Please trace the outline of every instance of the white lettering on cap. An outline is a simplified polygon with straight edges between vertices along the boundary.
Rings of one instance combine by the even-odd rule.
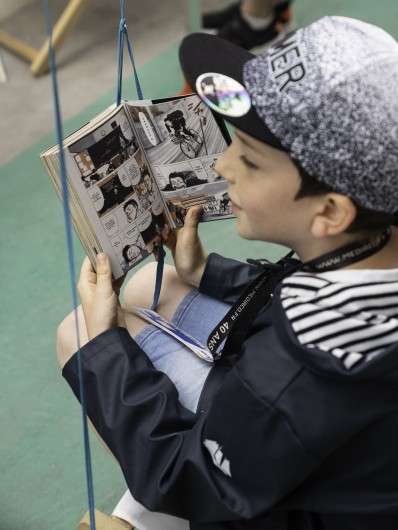
[[[231,117],[239,117],[247,114],[251,107],[251,102],[249,94],[243,86],[235,80],[222,74],[209,72],[199,76],[196,81],[196,89],[198,94],[205,103],[212,109],[221,114]]]
[[[285,90],[290,84],[298,82],[305,77],[306,72],[302,55],[297,37],[294,33],[292,36],[284,40],[269,51],[269,63],[272,77],[278,86],[278,90],[281,92]]]

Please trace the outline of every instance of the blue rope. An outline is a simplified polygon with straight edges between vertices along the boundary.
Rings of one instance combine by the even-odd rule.
[[[136,89],[138,97],[138,99],[143,100],[143,95],[136,69],[131,45],[127,29],[127,27],[124,15],[124,0],[120,0],[120,6],[121,18],[119,26],[118,41],[118,73],[117,96],[116,105],[119,106],[121,102],[122,86],[123,55],[124,47],[124,38],[126,38],[129,54],[133,69]],[[160,243],[158,250],[158,259],[156,277],[156,281],[153,301],[151,309],[155,311],[159,298],[161,289],[164,265],[164,259],[165,253],[162,245]]]
[[[58,92],[54,49],[52,43],[52,26],[49,5],[49,0],[44,0],[44,5],[49,43],[49,53],[53,96],[54,104],[57,139],[59,147],[59,155],[61,174],[64,218],[67,246],[71,287],[75,321],[76,334],[78,345],[78,350],[77,354],[78,364],[79,381],[83,428],[85,461],[87,490],[90,519],[90,530],[95,530],[94,500],[91,459],[90,451],[85,394],[79,336],[79,328],[77,312],[78,303],[78,299],[76,287],[76,279],[72,238],[72,231],[70,214],[65,161],[63,147],[63,137],[62,124]]]
[[[82,414],[87,491],[90,520],[90,530],[95,530],[94,494],[93,487],[92,469],[87,416],[87,412],[79,335],[79,327],[77,311],[78,301],[76,286],[76,277],[72,237],[72,228],[70,216],[69,195],[67,184],[66,168],[63,147],[63,137],[62,122],[58,92],[55,56],[52,41],[52,25],[49,4],[49,0],[44,0],[44,6],[49,43],[49,54],[56,127],[57,140],[59,147],[59,156],[62,187],[63,207],[68,255],[69,270],[78,349],[77,353],[80,397]],[[123,53],[124,37],[126,37],[129,53],[133,68],[138,98],[143,99],[142,92],[137,74],[130,42],[124,17],[124,1],[120,0],[121,12],[121,19],[119,27],[119,48],[117,106],[121,100]],[[161,288],[165,254],[161,244],[158,250],[158,261],[155,291],[152,309],[156,308]]]
[[[121,18],[119,26],[118,43],[118,76],[117,95],[116,106],[120,105],[121,100],[122,84],[123,55],[124,47],[124,38],[126,38],[130,59],[132,64],[136,88],[138,99],[142,100],[143,96],[136,69],[131,45],[127,29],[127,27],[124,15],[124,0],[120,0],[120,4]]]

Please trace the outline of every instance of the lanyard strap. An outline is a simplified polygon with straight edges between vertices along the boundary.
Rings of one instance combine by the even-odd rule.
[[[292,257],[292,251],[275,264],[261,262],[260,266],[266,269],[252,282],[251,282],[222,320],[217,325],[209,335],[207,343],[208,348],[213,355],[214,360],[218,360],[221,356],[225,357],[238,351],[245,338],[253,320],[261,308],[265,306],[270,299],[273,291],[278,282],[285,276],[300,266],[300,262]],[[217,349],[226,337],[227,339],[222,352],[217,352]]]
[[[304,263],[292,258],[292,251],[274,265],[266,261],[254,262],[266,269],[255,280],[251,282],[226,315],[217,325],[210,334],[207,341],[207,345],[215,361],[223,357],[232,355],[240,350],[242,344],[245,339],[255,317],[261,309],[270,301],[274,288],[282,279],[298,269],[307,272],[323,272],[335,270],[355,263],[368,257],[382,249],[389,241],[392,231],[388,229],[372,237],[354,242]],[[222,352],[216,351],[225,338],[227,339]]]
[[[159,299],[162,283],[164,264],[165,252],[162,243],[159,243],[157,250],[157,264],[156,275],[155,288],[153,300],[152,304],[150,309],[154,311],[156,310],[157,304]]]
[[[388,242],[391,236],[391,230],[389,228],[375,235],[374,237],[361,240],[344,246],[339,249],[332,251],[312,260],[308,261],[302,265],[302,270],[310,272],[323,272],[335,270],[345,267],[364,259],[374,254],[383,248]]]

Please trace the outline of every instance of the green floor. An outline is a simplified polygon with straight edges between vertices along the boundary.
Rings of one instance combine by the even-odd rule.
[[[60,376],[54,353],[55,330],[59,321],[72,307],[62,213],[60,205],[39,161],[39,152],[53,142],[53,136],[46,136],[10,163],[0,168],[1,192],[1,288],[3,304],[0,319],[1,344],[0,409],[1,438],[0,451],[0,530],[74,530],[79,519],[86,509],[86,492],[80,409]],[[356,17],[379,25],[398,37],[398,2],[390,0],[327,0],[296,0],[294,10],[298,25],[304,25],[326,14],[338,14]],[[117,466],[94,438],[91,442],[96,507],[109,513],[125,489],[124,482]],[[177,44],[139,71],[145,97],[158,97],[173,94],[181,88],[182,81],[177,62]],[[203,225],[201,232],[207,248],[235,257],[269,255],[273,258],[280,254],[280,249],[241,241],[234,235],[233,222]],[[116,95],[113,90],[66,124],[64,133],[72,131],[113,101]],[[75,247],[77,269],[84,255],[77,241]],[[134,97],[125,83],[124,97]]]

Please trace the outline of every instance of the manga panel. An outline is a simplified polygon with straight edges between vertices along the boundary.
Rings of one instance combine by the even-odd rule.
[[[183,225],[188,208],[196,204],[202,204],[204,209],[202,220],[207,221],[223,218],[233,217],[227,191],[227,182],[216,174],[215,165],[219,156],[227,147],[227,143],[218,123],[209,109],[198,96],[193,95],[185,98],[148,102],[144,107],[126,101],[126,106],[129,111],[157,184],[167,204],[171,215],[177,227]]]
[[[163,201],[149,174],[147,165],[137,138],[131,127],[124,109],[120,109],[105,122],[68,147],[69,156],[68,164],[73,166],[74,171],[69,171],[75,187],[92,223],[103,250],[109,254],[114,270],[118,270],[120,275],[147,257],[161,240],[165,240],[171,228]]]

